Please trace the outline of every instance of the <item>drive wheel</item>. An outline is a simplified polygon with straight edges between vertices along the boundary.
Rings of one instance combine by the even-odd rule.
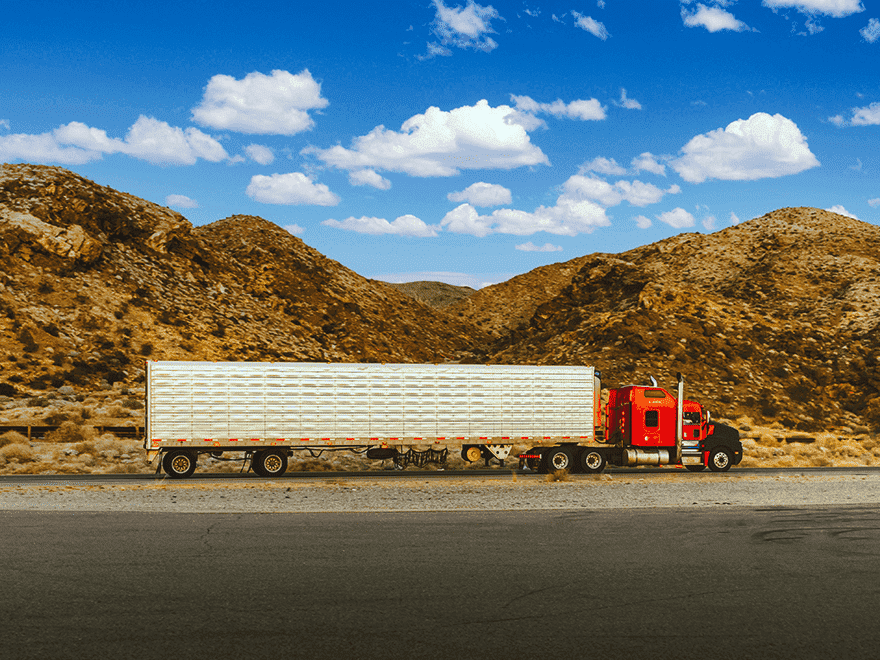
[[[546,471],[551,472],[562,471],[572,471],[573,463],[573,458],[571,450],[566,447],[553,447],[544,452],[542,463]]]
[[[685,465],[685,467],[688,471],[695,472],[700,472],[704,470],[706,466],[704,465]]]
[[[580,459],[579,464],[584,473],[599,473],[603,471],[606,465],[606,459],[603,453],[593,449],[584,449],[580,455]]]
[[[481,459],[483,455],[481,449],[476,446],[467,446],[462,448],[461,455],[463,460],[469,463],[473,463]]]
[[[165,453],[162,464],[165,472],[170,478],[185,478],[189,477],[194,473],[196,466],[196,454],[190,452],[186,450],[173,450]]]
[[[721,472],[729,470],[732,464],[732,458],[729,450],[725,447],[721,447],[713,450],[710,454],[708,464],[711,471],[716,472]]]

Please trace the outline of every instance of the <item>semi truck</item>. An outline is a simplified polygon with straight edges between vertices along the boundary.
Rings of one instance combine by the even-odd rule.
[[[469,463],[497,461],[503,465],[515,445],[531,447],[517,456],[521,467],[541,472],[560,471],[599,473],[607,466],[679,465],[691,470],[725,471],[742,460],[743,451],[736,428],[712,422],[709,412],[698,402],[684,399],[684,380],[679,373],[676,395],[656,384],[631,385],[610,389],[604,404],[599,370],[591,366],[536,366],[498,365],[147,361],[144,450],[173,479],[192,476],[200,456],[208,454],[222,460],[243,460],[256,474],[267,477],[283,475],[295,451],[319,457],[327,452],[351,451],[404,468],[445,462],[451,449]]]

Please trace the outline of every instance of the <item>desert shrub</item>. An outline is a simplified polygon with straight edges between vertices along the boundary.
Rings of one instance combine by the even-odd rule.
[[[33,449],[27,444],[13,443],[0,448],[0,464],[4,464],[8,462],[17,462],[21,463],[30,462],[36,460],[36,455]]]
[[[130,397],[122,401],[122,406],[128,409],[133,410],[140,410],[144,409],[144,405],[141,400],[133,397]]]
[[[17,395],[17,390],[13,385],[9,383],[0,383],[0,396],[7,396],[11,397]]]
[[[17,444],[28,445],[28,441],[25,436],[15,431],[10,431],[0,436],[0,447],[4,447],[13,444]]]
[[[66,421],[57,429],[46,435],[45,442],[66,443],[80,443],[90,441],[94,438],[95,433],[93,427],[83,425],[70,421]]]
[[[140,350],[140,355],[147,357],[153,354],[154,346],[150,343],[143,343]]]
[[[24,352],[31,353],[38,351],[39,347],[29,329],[26,328],[21,330],[18,336],[18,340],[22,343]]]
[[[43,423],[50,426],[59,425],[67,421],[71,421],[72,417],[69,413],[60,411],[56,411],[51,413],[44,418]]]
[[[46,407],[50,404],[47,399],[43,397],[36,397],[28,400],[26,405],[29,407]]]

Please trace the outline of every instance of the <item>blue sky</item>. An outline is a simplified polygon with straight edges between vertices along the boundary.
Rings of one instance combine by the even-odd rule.
[[[816,206],[878,224],[880,208],[880,0],[613,0],[501,2],[391,1],[381,3],[223,2],[33,2],[4,6],[0,87],[0,161],[62,165],[92,180],[176,209],[198,226],[235,214],[259,215],[286,228],[323,253],[364,276],[397,281],[432,279],[479,287],[551,263],[595,252],[618,252],[687,231],[711,232],[786,206]]]

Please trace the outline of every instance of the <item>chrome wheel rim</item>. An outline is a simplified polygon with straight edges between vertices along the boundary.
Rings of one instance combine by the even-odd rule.
[[[596,452],[591,452],[587,454],[585,462],[587,467],[590,469],[596,469],[601,466],[602,460],[601,455]]]

